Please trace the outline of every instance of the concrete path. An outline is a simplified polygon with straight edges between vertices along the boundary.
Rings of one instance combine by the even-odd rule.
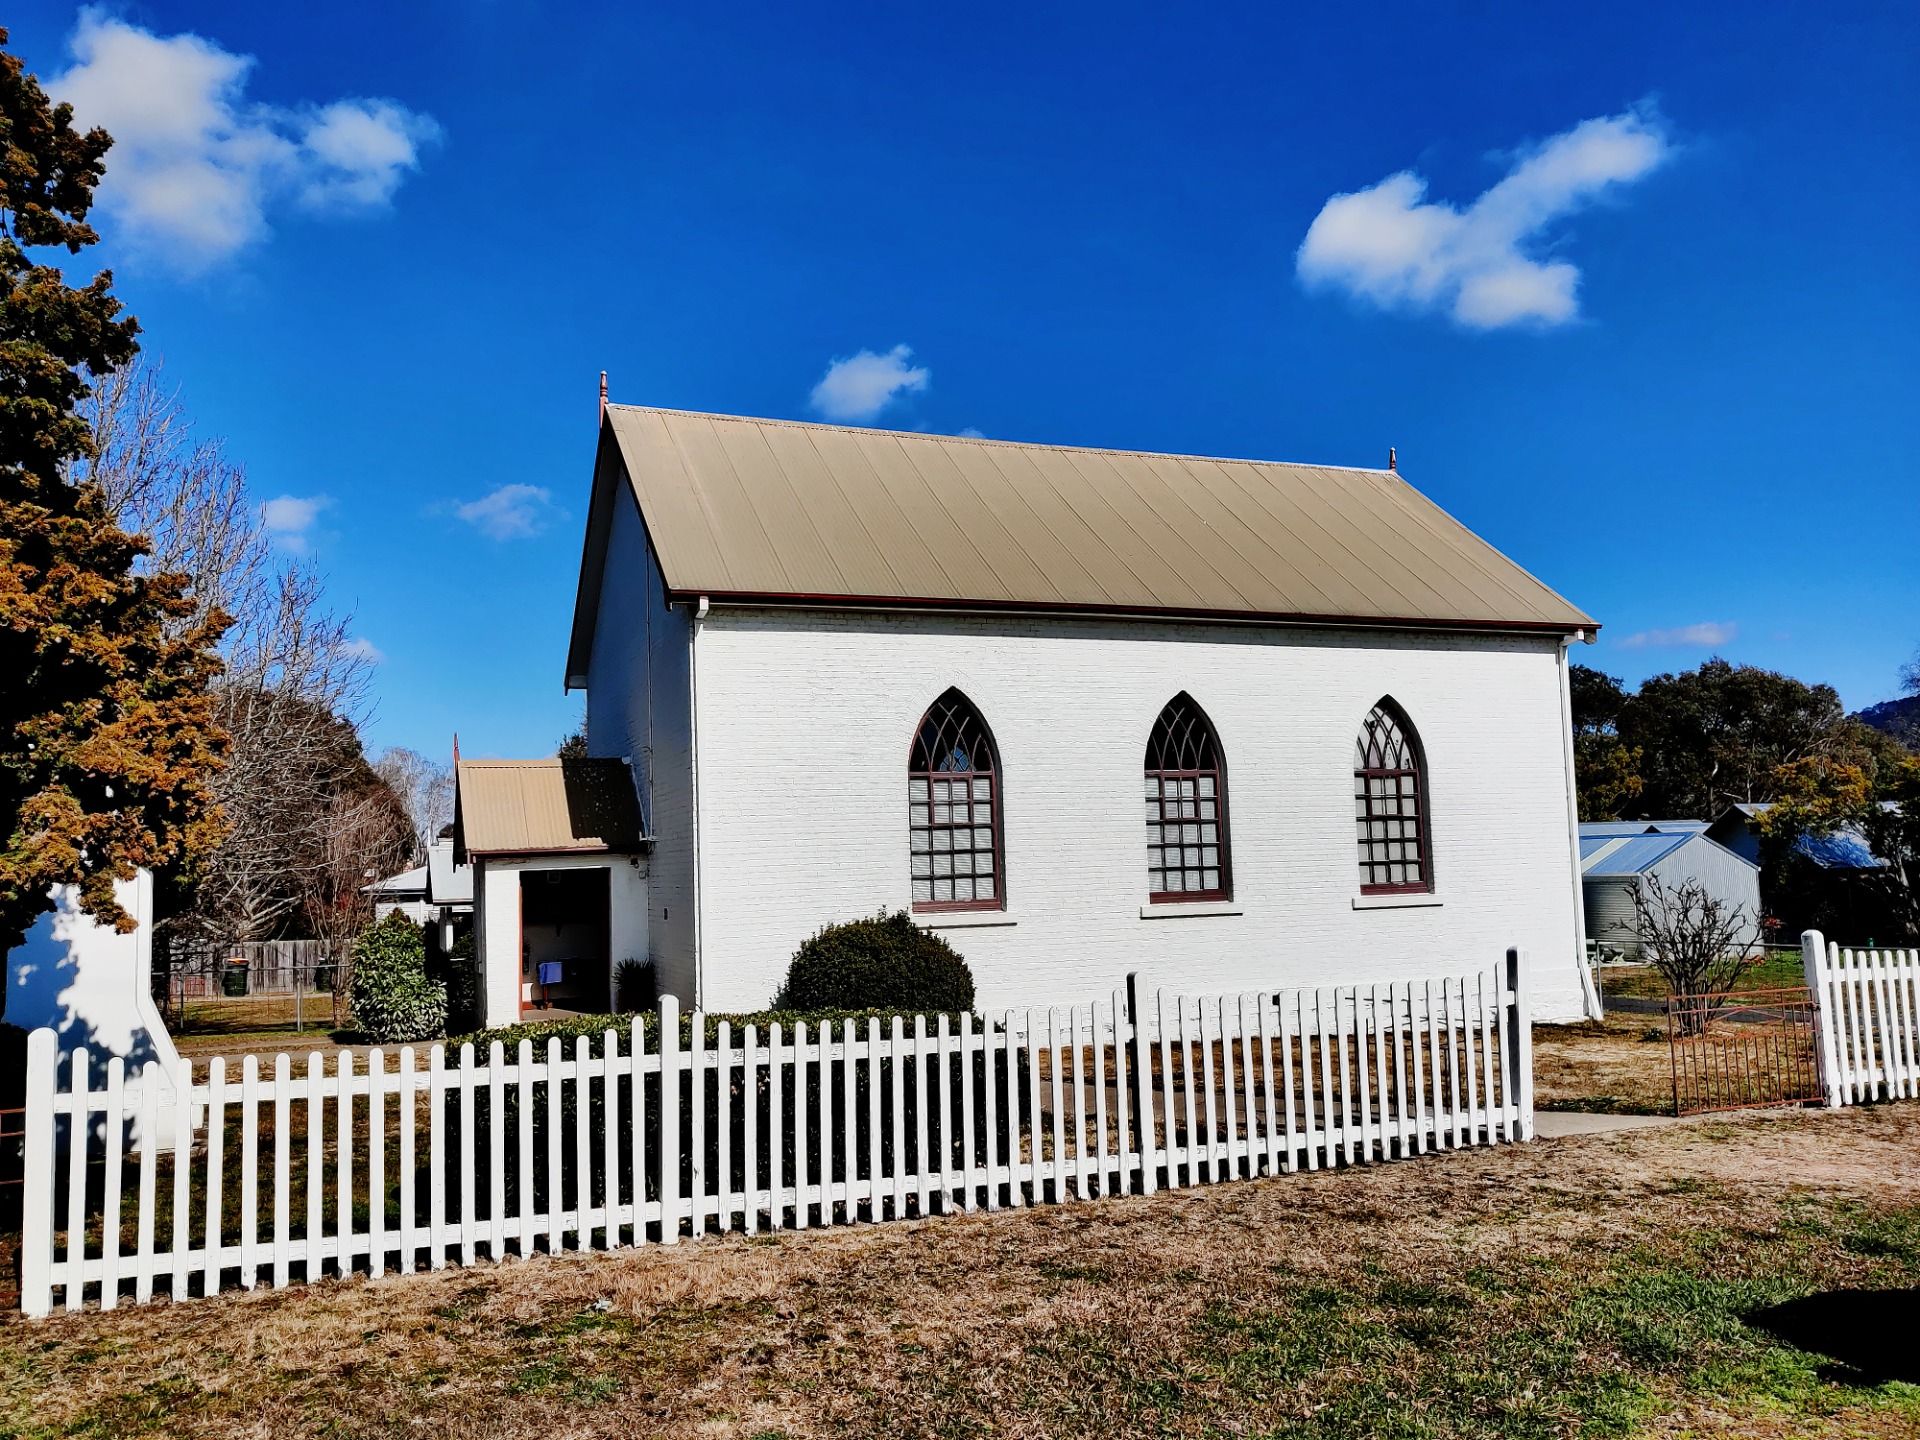
[[[1667,1126],[1683,1123],[1680,1117],[1656,1115],[1614,1114],[1536,1110],[1534,1114],[1535,1133],[1538,1138],[1549,1139]]]

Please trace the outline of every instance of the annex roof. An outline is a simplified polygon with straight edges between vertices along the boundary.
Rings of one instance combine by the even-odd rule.
[[[1461,525],[1392,471],[1023,443],[615,405],[606,406],[569,663],[569,685],[584,684],[614,494],[623,476],[641,510],[670,598],[728,602],[958,608],[1564,633],[1596,626],[1590,617]]]
[[[428,879],[427,866],[411,868],[361,887],[361,893],[376,897],[389,899],[406,896],[424,895],[427,889]]]
[[[427,896],[435,905],[471,905],[473,901],[473,883],[471,866],[456,862],[452,837],[435,840],[428,854]]]
[[[1702,833],[1709,829],[1709,822],[1698,820],[1609,820],[1580,822],[1579,833],[1582,837],[1639,835],[1646,834],[1679,835]]]
[[[642,839],[638,804],[629,768],[621,759],[544,759],[530,760],[460,760],[456,772],[454,859],[463,862],[471,855],[586,852],[637,849]]]

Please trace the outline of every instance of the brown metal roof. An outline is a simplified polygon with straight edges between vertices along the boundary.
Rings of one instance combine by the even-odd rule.
[[[669,590],[676,598],[1152,614],[1180,617],[1567,631],[1595,621],[1459,524],[1392,471],[1066,447],[608,405],[605,426],[641,509]],[[593,626],[609,486],[600,483],[590,524],[569,678],[581,674]]]
[[[531,760],[461,760],[457,767],[455,828],[457,854],[544,853],[635,849],[641,841],[641,825],[633,782],[625,762],[615,759],[547,759]]]

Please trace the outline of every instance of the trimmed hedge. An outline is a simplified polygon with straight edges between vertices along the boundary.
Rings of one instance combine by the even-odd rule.
[[[643,1047],[651,1053],[659,1049],[657,1009],[638,1013],[567,1016],[478,1031],[449,1042],[451,1048],[468,1041],[475,1045],[477,1063],[483,1063],[492,1041],[499,1040],[510,1059],[523,1038],[533,1041],[536,1057],[544,1056],[547,1039],[557,1037],[565,1043],[582,1036],[590,1040],[589,1052],[600,1055],[605,1032],[610,1029],[616,1034],[616,1053],[627,1053],[634,1019],[641,1021]],[[769,1027],[777,1022],[788,1040],[796,1023],[806,1022],[811,1036],[820,1024],[831,1021],[837,1024],[852,1019],[863,1023],[869,1018],[880,1020],[883,1035],[890,1033],[892,1017],[900,1015],[909,1034],[916,1015],[924,1015],[929,1033],[935,1033],[941,1013],[948,1015],[950,1029],[957,1030],[967,1012],[903,1012],[891,1009],[796,1011],[771,1009],[757,1012],[706,1015],[704,1028],[707,1044],[717,1043],[718,1028],[722,1020],[730,1024],[736,1043],[746,1024],[757,1026],[764,1045]],[[683,1012],[680,1018],[680,1048],[687,1049],[692,1037],[691,1016]],[[571,1042],[562,1047],[571,1056]]]
[[[426,976],[424,943],[420,926],[396,910],[361,934],[354,947],[352,982],[352,1010],[355,1027],[372,1043],[400,1043],[435,1038],[444,1032],[447,1014],[446,986]]]
[[[943,937],[922,928],[903,911],[824,927],[801,945],[792,959],[785,983],[771,1001],[774,1009],[803,1012],[883,1010],[887,1012],[963,1013],[973,1010],[976,986],[965,960]]]

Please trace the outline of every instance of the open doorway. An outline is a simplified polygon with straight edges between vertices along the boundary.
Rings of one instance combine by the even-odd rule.
[[[611,1008],[609,938],[610,922],[609,875],[604,867],[522,871],[521,880],[521,1000],[523,1009],[604,1012]]]

